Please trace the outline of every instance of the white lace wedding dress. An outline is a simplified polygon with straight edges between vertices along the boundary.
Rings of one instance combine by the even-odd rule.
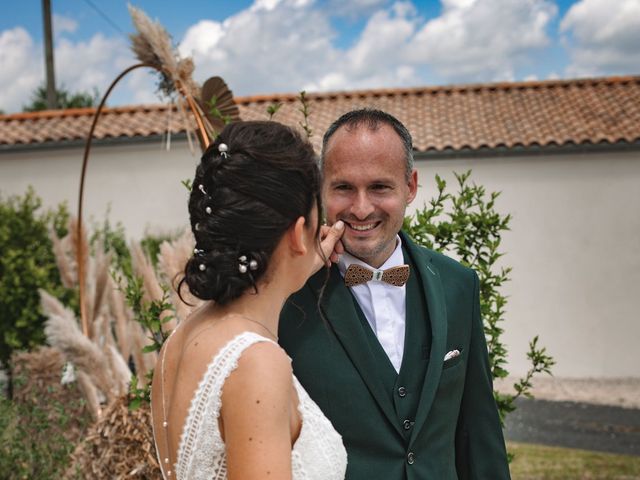
[[[220,435],[218,424],[218,418],[221,405],[221,393],[225,380],[237,366],[238,360],[245,349],[258,342],[276,342],[252,332],[243,332],[224,346],[211,362],[192,400],[187,419],[184,425],[174,471],[178,480],[220,480],[227,479],[227,471],[225,445]],[[346,471],[347,455],[340,436],[294,376],[293,380],[299,399],[299,410],[302,420],[302,424],[299,436],[292,449],[292,480],[343,480]]]

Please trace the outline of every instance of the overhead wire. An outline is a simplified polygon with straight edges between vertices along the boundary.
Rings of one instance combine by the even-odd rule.
[[[126,36],[126,34],[113,20],[96,5],[95,5],[93,1],[89,0],[83,0],[86,4],[92,8],[97,13],[108,23],[115,29],[122,34]]]

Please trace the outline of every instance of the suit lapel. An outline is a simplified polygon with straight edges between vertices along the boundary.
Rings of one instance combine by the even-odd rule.
[[[431,261],[431,257],[424,251],[420,249],[404,234],[402,240],[407,249],[408,253],[412,256],[422,282],[431,324],[432,334],[432,343],[427,370],[416,414],[415,422],[411,437],[411,442],[415,439],[424,425],[435,396],[440,379],[446,347],[447,329],[447,318],[445,300],[441,279],[438,270]]]
[[[389,392],[385,391],[383,384],[375,368],[375,359],[367,340],[353,303],[353,297],[345,285],[337,267],[333,266],[330,271],[330,278],[327,283],[321,304],[322,310],[341,344],[380,408],[397,431],[402,435],[402,433]],[[322,273],[311,278],[309,282],[315,292],[319,292],[325,278]]]

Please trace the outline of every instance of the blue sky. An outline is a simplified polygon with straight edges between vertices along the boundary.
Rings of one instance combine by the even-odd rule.
[[[441,0],[419,1],[363,0],[246,0],[226,1],[184,0],[180,2],[141,0],[132,3],[163,24],[183,55],[192,55],[196,64],[195,79],[199,82],[214,74],[223,76],[237,96],[281,92],[341,90],[596,76],[640,73],[640,0]],[[135,61],[128,47],[128,34],[134,30],[125,1],[72,0],[53,0],[56,80],[72,91],[102,91],[119,72]],[[0,110],[18,112],[44,78],[41,0],[24,0],[0,7]],[[138,71],[117,88],[109,104],[150,103],[161,101],[154,92],[154,76]]]

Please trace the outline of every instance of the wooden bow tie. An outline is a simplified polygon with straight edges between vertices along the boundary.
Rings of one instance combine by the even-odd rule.
[[[408,265],[397,266],[384,270],[377,270],[373,271],[367,268],[357,264],[351,264],[346,270],[344,279],[346,287],[350,287],[366,283],[372,280],[382,281],[391,285],[400,287],[406,283],[409,277],[410,269]]]

